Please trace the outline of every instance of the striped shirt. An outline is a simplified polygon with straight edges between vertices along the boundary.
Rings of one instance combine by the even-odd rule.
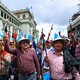
[[[76,45],[75,53],[75,57],[76,59],[80,59],[80,43]]]

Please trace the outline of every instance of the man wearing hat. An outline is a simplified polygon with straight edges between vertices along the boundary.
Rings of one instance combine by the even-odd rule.
[[[0,36],[0,80],[8,80],[9,78],[8,79],[8,75],[9,67],[8,69],[10,62],[11,64],[11,57],[9,53],[4,50],[3,39],[4,38]]]
[[[64,64],[65,66],[64,57],[65,57],[64,54],[63,50],[64,44],[65,43],[63,39],[59,37],[58,37],[52,42],[53,44],[54,49],[55,47],[55,51],[54,52],[50,52],[45,58],[45,62],[46,66],[49,66],[50,67],[51,79],[52,80],[72,80],[73,76],[75,79],[76,80],[80,80],[80,76],[78,71],[77,70],[73,65],[72,68],[73,66],[72,70],[68,71],[70,72],[65,71],[65,67]],[[71,57],[71,59],[73,59],[71,55],[69,54],[68,53],[67,51],[66,54],[67,55],[68,54],[69,56],[68,57],[70,61],[69,55]],[[66,69],[68,66],[69,65],[66,65]]]
[[[36,78],[38,78],[36,77],[40,78],[40,68],[39,64],[35,51],[31,48],[30,48],[29,44],[30,46],[30,40],[27,39],[23,37],[19,40],[18,45],[16,49],[13,49],[10,45],[10,43],[8,39],[7,38],[7,42],[6,47],[9,52],[17,56],[17,62],[18,76],[18,80],[36,80]],[[36,71],[37,73],[38,74],[35,73]],[[37,77],[35,76],[37,75]]]

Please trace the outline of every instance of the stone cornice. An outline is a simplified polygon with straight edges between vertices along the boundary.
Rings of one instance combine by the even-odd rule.
[[[30,12],[28,8],[24,9],[22,9],[14,11],[12,11],[12,13],[17,14],[21,13],[25,13],[28,12],[30,14],[31,18],[34,18],[33,14]]]
[[[0,8],[1,8],[14,18],[18,21],[20,22],[20,21],[9,9],[0,2]]]

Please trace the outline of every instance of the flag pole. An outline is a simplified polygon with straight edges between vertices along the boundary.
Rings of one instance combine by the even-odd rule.
[[[42,37],[43,47],[42,51],[44,51],[45,47],[44,42],[44,38],[45,36],[43,32],[43,27],[42,29],[42,33],[41,31]],[[42,68],[42,64],[41,67],[41,72],[42,80],[43,80],[43,75]],[[41,63],[42,61],[42,54],[41,56]]]
[[[48,42],[51,32],[52,29],[53,31],[53,26],[52,24],[50,31],[49,31],[47,40]]]
[[[48,34],[47,40],[48,42],[51,32],[52,29],[53,31],[53,25],[52,25],[50,30]],[[46,48],[45,47],[46,56],[47,54]]]

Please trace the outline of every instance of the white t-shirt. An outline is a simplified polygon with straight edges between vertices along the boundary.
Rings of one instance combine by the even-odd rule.
[[[45,49],[42,53],[42,64],[43,68],[48,69],[50,68],[48,67],[46,67],[44,61],[44,59],[46,55]],[[47,54],[51,53],[50,52],[54,51],[54,48],[52,47],[49,49],[46,48]]]

